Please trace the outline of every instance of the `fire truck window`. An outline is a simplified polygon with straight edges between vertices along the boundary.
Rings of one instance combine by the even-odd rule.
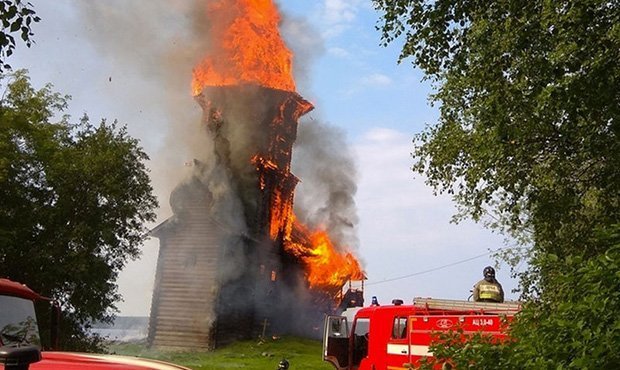
[[[330,317],[329,320],[330,324],[329,331],[329,337],[340,337],[347,338],[348,334],[347,322],[345,317]]]
[[[40,342],[38,327],[36,320],[36,316],[33,303],[29,300],[16,297],[6,296],[0,296],[0,306],[2,310],[0,313],[0,345],[14,345],[31,344],[39,346]]]
[[[406,338],[407,330],[407,318],[405,317],[395,317],[393,323],[392,334],[392,338],[395,339],[402,339]]]
[[[368,353],[369,329],[370,320],[366,318],[357,318],[354,325],[353,348],[353,354],[352,358],[354,366],[359,364],[363,358],[367,357]]]

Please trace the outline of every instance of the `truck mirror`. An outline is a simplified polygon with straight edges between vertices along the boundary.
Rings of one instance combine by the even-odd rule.
[[[38,347],[31,345],[22,346],[16,345],[9,345],[0,347],[0,364],[4,364],[4,370],[28,370],[30,364],[41,360],[41,354]]]

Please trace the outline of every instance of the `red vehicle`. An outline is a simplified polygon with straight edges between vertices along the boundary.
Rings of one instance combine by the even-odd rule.
[[[421,358],[433,355],[429,350],[429,345],[435,334],[459,328],[466,333],[483,332],[498,338],[505,338],[506,334],[502,331],[504,319],[510,320],[520,309],[520,303],[486,303],[463,301],[416,298],[412,305],[403,305],[401,300],[394,300],[392,305],[383,306],[375,305],[359,309],[355,314],[351,328],[346,316],[327,316],[325,322],[323,341],[323,360],[331,363],[338,370],[390,370],[415,368]]]
[[[41,296],[26,286],[6,279],[0,279],[0,370],[112,370],[147,370],[177,370],[182,369],[189,370],[188,368],[158,361],[131,357],[93,354],[49,351],[41,351],[41,344],[34,305],[34,301],[45,300],[50,301],[49,299]],[[53,334],[52,343],[56,342]]]

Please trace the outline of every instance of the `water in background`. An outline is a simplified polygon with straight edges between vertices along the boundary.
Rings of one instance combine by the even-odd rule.
[[[102,323],[98,323],[94,324],[91,330],[92,332],[108,338],[109,340],[123,342],[130,342],[141,341],[147,338],[148,330],[148,325],[149,317],[117,316],[113,325]]]

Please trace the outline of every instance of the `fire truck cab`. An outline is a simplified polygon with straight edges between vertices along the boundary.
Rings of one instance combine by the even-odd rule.
[[[465,333],[484,332],[500,339],[506,336],[503,330],[505,320],[510,321],[520,308],[519,302],[497,303],[487,303],[425,298],[415,298],[412,305],[403,305],[401,300],[394,300],[392,305],[381,306],[375,305],[358,310],[350,327],[346,316],[327,316],[325,320],[323,340],[323,360],[329,362],[338,370],[390,370],[415,368],[421,358],[432,355],[428,347],[435,334],[459,328]]]
[[[41,343],[34,305],[35,301],[44,300],[51,301],[47,298],[43,297],[24,285],[7,279],[0,279],[0,370],[113,370],[143,370],[147,369],[158,370],[189,370],[188,368],[158,361],[132,357],[52,351],[41,351]],[[53,306],[54,316],[60,312]],[[52,343],[56,342],[53,337]]]

